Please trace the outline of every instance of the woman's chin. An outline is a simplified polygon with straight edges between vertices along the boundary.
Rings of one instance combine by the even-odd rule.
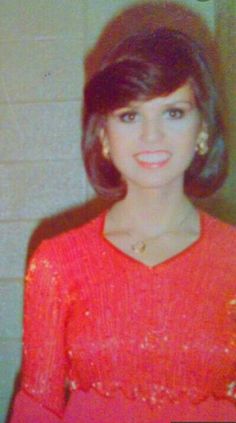
[[[125,183],[127,183],[128,191],[134,189],[134,187],[137,191],[137,189],[150,191],[151,190],[168,190],[174,187],[175,188],[184,186],[183,185],[183,179],[182,177],[180,178],[175,178],[173,179],[171,178],[151,180],[147,180],[141,179],[143,180],[134,180],[130,181],[130,180]]]

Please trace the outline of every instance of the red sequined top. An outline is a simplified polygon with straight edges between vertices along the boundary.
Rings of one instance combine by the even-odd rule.
[[[65,407],[65,385],[71,390],[96,391],[103,396],[112,397],[118,389],[128,398],[146,402],[152,407],[158,409],[187,398],[191,403],[197,403],[211,396],[236,403],[236,229],[200,211],[201,221],[201,234],[199,240],[179,254],[164,262],[153,267],[142,264],[120,251],[104,238],[102,233],[105,213],[80,228],[76,228],[55,238],[43,242],[32,258],[26,278],[24,348],[22,390],[44,407],[59,416],[63,415]]]

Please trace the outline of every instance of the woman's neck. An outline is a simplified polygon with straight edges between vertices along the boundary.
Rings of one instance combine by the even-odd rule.
[[[145,236],[152,236],[164,230],[179,224],[184,218],[193,211],[193,207],[181,188],[174,187],[173,189],[143,189],[143,190],[138,187],[137,189],[133,188],[129,190],[125,198],[114,205],[110,212],[110,226],[122,230],[128,229]]]

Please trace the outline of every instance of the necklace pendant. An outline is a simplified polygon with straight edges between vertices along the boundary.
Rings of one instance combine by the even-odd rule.
[[[138,242],[133,245],[132,244],[132,249],[135,253],[140,254],[144,253],[144,252],[146,249],[146,245],[144,241],[138,241]]]

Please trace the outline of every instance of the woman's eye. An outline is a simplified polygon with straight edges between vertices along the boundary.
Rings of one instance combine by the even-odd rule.
[[[121,121],[126,123],[130,123],[136,121],[138,115],[137,112],[131,111],[129,112],[124,112],[120,114],[118,115],[120,116],[118,116]]]
[[[169,118],[174,119],[181,119],[184,115],[184,110],[176,108],[172,108],[172,109],[167,110],[167,114]]]

